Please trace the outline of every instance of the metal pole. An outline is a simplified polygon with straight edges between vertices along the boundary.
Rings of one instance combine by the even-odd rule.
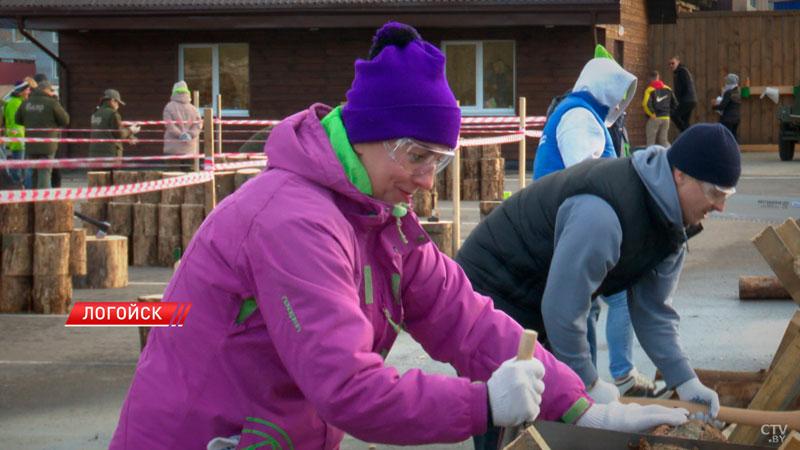
[[[218,119],[217,128],[217,153],[222,153],[222,125],[220,122],[222,119],[222,95],[218,93],[217,98],[217,121]]]

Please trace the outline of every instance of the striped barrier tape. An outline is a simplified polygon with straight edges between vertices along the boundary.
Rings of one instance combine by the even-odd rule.
[[[195,159],[203,158],[203,155],[193,154],[189,155],[174,155],[152,156],[112,157],[65,158],[64,159],[8,160],[0,160],[0,168],[70,168],[81,167],[85,168],[94,167],[108,167],[104,165],[95,165],[98,164],[108,164],[123,163],[127,161],[165,161]]]
[[[213,124],[242,125],[275,125],[282,121],[278,120],[222,120],[214,119]]]
[[[0,191],[0,203],[17,203],[62,200],[73,200],[90,199],[130,195],[203,183],[213,179],[213,172],[204,171],[171,178],[120,185],[87,187],[25,190],[8,190]]]
[[[89,138],[53,138],[31,137],[20,138],[0,137],[0,142],[16,142],[23,143],[27,142],[36,143],[51,143],[55,142],[68,143],[126,143],[130,144],[143,143],[185,142],[188,142],[178,139],[111,139],[99,138],[95,139]]]
[[[215,171],[235,170],[245,168],[250,168],[267,167],[267,160],[254,160],[252,161],[245,161],[239,162],[214,164],[213,170]]]
[[[470,147],[486,145],[500,144],[518,142],[524,139],[524,134],[514,134],[503,136],[479,138],[465,139],[463,138],[459,139],[459,147]]]
[[[203,122],[202,120],[194,121],[168,121],[161,120],[157,121],[123,121],[121,122],[123,126],[127,126],[135,124],[138,125],[153,125],[176,124],[202,124]]]

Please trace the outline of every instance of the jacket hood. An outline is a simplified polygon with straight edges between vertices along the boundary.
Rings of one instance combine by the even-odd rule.
[[[314,104],[309,109],[290,116],[275,126],[267,139],[264,149],[269,161],[269,168],[287,170],[362,204],[370,205],[368,209],[383,210],[383,203],[363,193],[350,181],[341,163],[321,122],[332,110],[328,105]]]
[[[667,153],[665,148],[655,145],[643,150],[635,152],[631,157],[633,166],[649,192],[670,223],[676,226],[683,227],[683,218],[671,167],[667,159]]]
[[[665,85],[664,85],[663,81],[659,80],[657,80],[652,82],[651,82],[649,86],[657,90],[663,89]]]
[[[190,103],[190,94],[185,92],[176,92],[171,95],[170,99],[177,102],[186,104]]]
[[[573,92],[587,91],[598,101],[609,108],[608,112],[604,120],[606,127],[612,125],[624,111],[633,99],[637,85],[636,77],[622,68],[617,62],[607,58],[594,58],[586,64],[573,88]]]

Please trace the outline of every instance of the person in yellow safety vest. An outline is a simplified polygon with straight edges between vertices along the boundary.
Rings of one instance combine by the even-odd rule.
[[[17,81],[9,99],[2,106],[4,136],[15,138],[25,138],[24,126],[15,121],[15,115],[20,106],[29,96],[32,88],[36,87],[36,82],[29,78],[30,81]],[[24,142],[7,142],[3,147],[7,159],[24,159]],[[24,182],[23,169],[9,169],[8,172],[15,184],[21,186]]]

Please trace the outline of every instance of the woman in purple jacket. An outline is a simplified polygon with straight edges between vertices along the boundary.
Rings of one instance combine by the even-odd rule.
[[[195,235],[165,293],[163,301],[192,301],[191,313],[182,328],[153,329],[138,365],[110,448],[140,449],[217,448],[228,444],[243,448],[267,444],[285,449],[337,449],[345,432],[365,441],[398,445],[462,441],[492,425],[509,426],[538,418],[614,429],[639,430],[659,423],[683,423],[686,411],[635,405],[593,405],[577,375],[537,344],[532,361],[514,360],[522,329],[510,317],[493,309],[491,300],[473,292],[461,268],[434,247],[408,205],[416,189],[431,189],[435,172],[444,168],[454,154],[460,126],[460,111],[444,76],[444,56],[409,27],[391,22],[378,31],[368,60],[359,60],[346,107],[333,109],[318,103],[276,125],[265,146],[270,167],[219,204]],[[383,361],[399,332],[409,332],[433,358],[452,364],[463,377],[433,375],[412,369],[401,376]]]

